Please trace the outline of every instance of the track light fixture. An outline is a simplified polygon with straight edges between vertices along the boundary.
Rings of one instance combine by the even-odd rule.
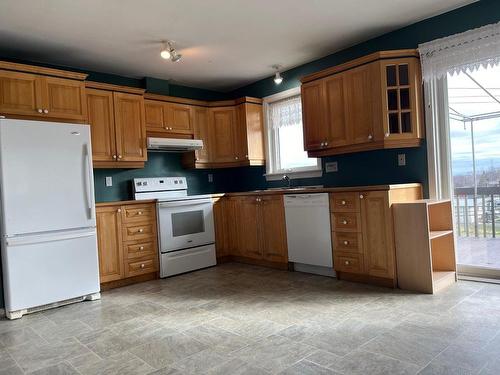
[[[164,59],[168,60],[169,59],[173,62],[177,62],[182,59],[182,55],[178,53],[172,45],[172,42],[168,41],[164,41],[163,43],[162,41],[162,48],[160,52],[160,56]]]
[[[283,78],[280,73],[279,70],[281,67],[280,65],[273,65],[273,69],[275,69],[276,70],[274,78],[274,81],[276,85],[280,85],[282,83],[283,79]]]

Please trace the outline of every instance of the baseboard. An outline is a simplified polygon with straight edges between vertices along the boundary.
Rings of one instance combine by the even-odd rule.
[[[337,271],[337,278],[340,280],[363,283],[368,284],[386,287],[392,288],[396,288],[396,279],[389,279],[367,275],[342,272]]]
[[[159,277],[159,272],[155,272],[123,279],[112,281],[100,284],[101,291],[104,291],[116,288],[130,285],[142,282],[158,279]]]

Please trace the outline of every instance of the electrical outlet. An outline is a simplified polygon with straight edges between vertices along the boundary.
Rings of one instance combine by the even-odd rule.
[[[406,164],[406,155],[404,154],[398,154],[398,166],[405,166]]]
[[[209,173],[208,176],[208,182],[211,183],[213,182],[213,174]]]
[[[112,177],[108,176],[106,177],[105,178],[105,183],[106,187],[112,187],[113,185]]]
[[[338,170],[338,162],[336,161],[334,162],[326,162],[325,165],[325,171],[328,173],[333,172],[337,172]]]

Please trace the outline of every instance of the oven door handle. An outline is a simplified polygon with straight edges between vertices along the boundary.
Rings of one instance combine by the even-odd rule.
[[[212,198],[204,198],[202,199],[198,199],[177,201],[163,202],[159,202],[157,206],[161,208],[166,207],[173,207],[186,206],[197,205],[202,204],[213,203],[213,202]]]

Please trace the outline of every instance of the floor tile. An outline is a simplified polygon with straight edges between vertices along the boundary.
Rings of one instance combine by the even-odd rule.
[[[321,366],[315,363],[303,360],[299,362],[279,373],[281,375],[334,375],[339,373],[327,368]]]
[[[335,370],[345,374],[354,375],[366,375],[364,374],[377,375],[396,374],[405,375],[416,374],[420,368],[419,366],[388,357],[380,354],[358,350],[351,353],[346,356],[332,367]]]
[[[72,366],[65,362],[61,362],[61,363],[54,365],[28,373],[31,375],[79,375],[79,372],[75,370]]]

